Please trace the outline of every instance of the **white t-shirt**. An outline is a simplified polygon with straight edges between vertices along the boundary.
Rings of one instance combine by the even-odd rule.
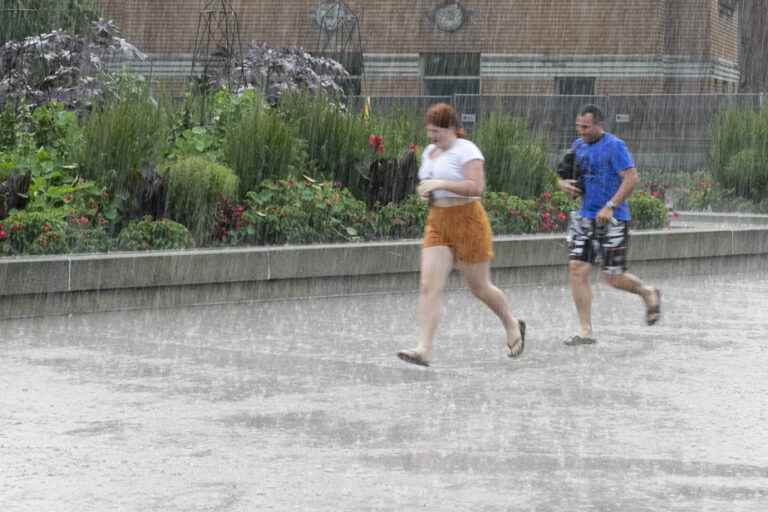
[[[437,158],[432,159],[428,156],[438,147],[433,144],[428,145],[422,154],[421,164],[418,175],[419,180],[435,179],[457,181],[464,181],[464,165],[473,160],[485,160],[479,148],[472,142],[462,138],[457,138],[448,150],[443,151]],[[436,190],[432,192],[434,198],[459,197],[464,196],[443,190]]]

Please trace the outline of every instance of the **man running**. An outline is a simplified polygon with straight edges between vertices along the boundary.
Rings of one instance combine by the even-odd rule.
[[[610,286],[640,296],[645,305],[645,320],[648,325],[654,325],[660,318],[660,293],[658,289],[647,286],[637,277],[627,272],[627,261],[626,254],[629,237],[630,210],[626,202],[640,179],[633,160],[623,140],[603,129],[604,114],[597,106],[587,105],[577,114],[576,127],[579,138],[572,144],[573,164],[577,172],[568,176],[560,172],[559,189],[574,196],[582,195],[581,209],[572,212],[568,231],[569,253],[569,269],[572,294],[580,322],[580,332],[564,341],[568,345],[592,344],[596,342],[592,329],[591,314],[592,295],[589,278],[593,264],[600,258],[602,272]]]

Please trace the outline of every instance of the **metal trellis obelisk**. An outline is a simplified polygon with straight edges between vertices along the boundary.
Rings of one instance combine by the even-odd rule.
[[[242,62],[243,54],[238,17],[237,12],[233,9],[229,0],[205,0],[205,4],[199,15],[191,73],[191,77],[202,97],[203,105],[203,118],[205,114],[205,98],[212,87],[225,86],[232,90],[245,82],[244,73]]]
[[[319,30],[318,48],[323,56],[330,57],[342,64],[351,75],[360,78],[361,84],[364,79],[363,53],[362,40],[360,29],[360,19],[344,1],[322,1],[313,12],[315,23]]]

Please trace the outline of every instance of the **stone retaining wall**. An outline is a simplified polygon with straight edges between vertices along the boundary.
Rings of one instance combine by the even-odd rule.
[[[0,319],[143,308],[154,308],[353,294],[411,292],[418,289],[419,240],[389,242],[130,253],[11,258],[0,258]],[[767,270],[768,226],[746,226],[729,228],[663,230],[632,233],[630,250],[632,271],[661,280],[666,275],[710,274],[725,270],[743,269],[750,272]],[[499,236],[495,240],[494,280],[502,287],[528,286],[561,282],[567,285],[567,253],[564,235]],[[449,286],[462,286],[456,275]]]

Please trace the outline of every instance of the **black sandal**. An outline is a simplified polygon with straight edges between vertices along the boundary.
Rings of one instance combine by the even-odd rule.
[[[569,346],[586,345],[595,344],[597,339],[587,336],[574,335],[567,339],[563,343]]]
[[[525,343],[526,325],[523,320],[518,320],[520,335],[519,342],[517,339],[513,346],[512,346],[507,345],[509,350],[508,357],[512,358],[516,358],[520,356],[523,352],[525,348]],[[519,350],[514,351],[512,347],[515,346],[519,346]]]
[[[421,366],[429,367],[429,362],[423,359],[416,351],[412,350],[402,350],[397,353],[398,357],[405,362]]]
[[[646,305],[646,322],[649,326],[653,325],[659,321],[661,316],[661,297],[660,290],[654,288],[654,292],[656,296],[656,304],[652,306]]]

